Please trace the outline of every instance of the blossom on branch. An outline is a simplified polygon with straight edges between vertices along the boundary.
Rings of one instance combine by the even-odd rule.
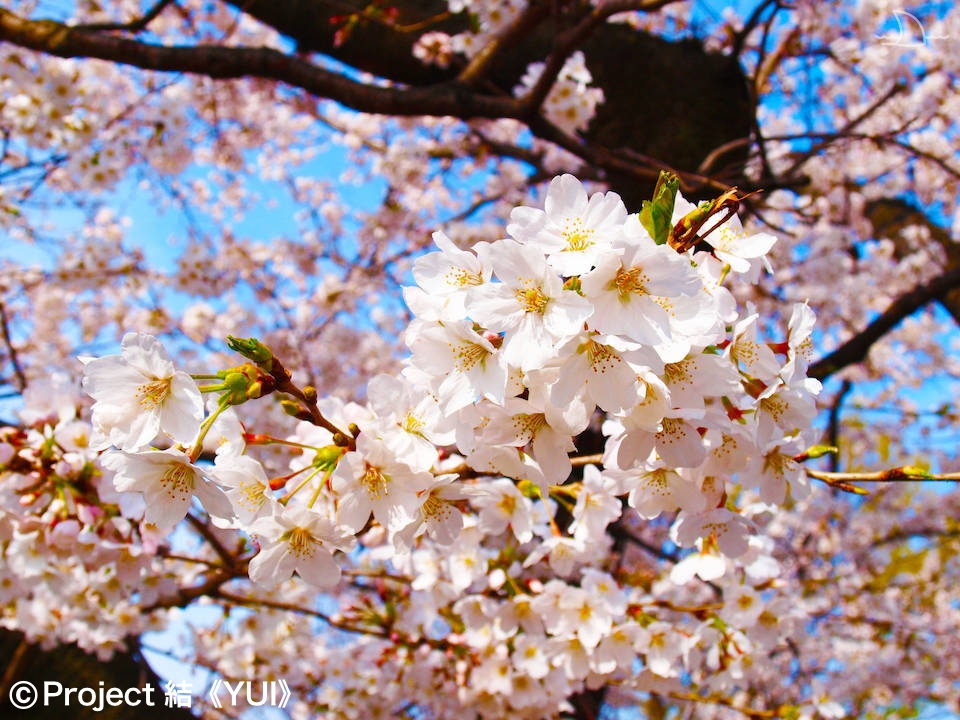
[[[112,444],[123,450],[132,451],[147,446],[162,430],[177,442],[188,444],[196,438],[203,413],[203,401],[196,384],[186,372],[176,370],[167,353],[157,338],[147,334],[129,333],[122,340],[121,354],[85,360],[83,388],[95,401],[92,417],[95,433],[92,444],[102,448]]]
[[[274,587],[289,579],[295,572],[309,584],[322,588],[332,588],[340,581],[341,569],[333,557],[334,550],[349,551],[355,545],[355,538],[339,529],[330,519],[306,507],[295,507],[256,520],[250,527],[250,532],[261,541],[261,550],[249,563],[249,575],[253,582],[268,587]]]
[[[233,516],[230,502],[222,490],[216,485],[205,478],[202,469],[193,464],[186,454],[175,448],[164,450],[147,450],[138,452],[110,451],[102,457],[101,462],[104,467],[115,472],[113,482],[116,489],[121,492],[136,491],[143,494],[145,502],[145,521],[165,530],[171,529],[186,516],[194,497],[200,500],[207,512],[214,516],[228,518]]]

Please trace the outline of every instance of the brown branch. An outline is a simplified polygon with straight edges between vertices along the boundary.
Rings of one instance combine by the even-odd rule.
[[[88,57],[158,72],[191,73],[215,79],[256,78],[281,82],[317,97],[328,98],[356,111],[405,117],[423,116],[450,117],[463,120],[508,118],[524,121],[536,137],[556,144],[600,170],[599,178],[622,186],[620,192],[655,182],[661,168],[677,163],[661,162],[658,157],[630,156],[567,134],[538,114],[537,92],[518,100],[501,91],[488,95],[452,78],[429,84],[385,87],[361,82],[315,65],[301,55],[291,56],[270,48],[228,47],[213,44],[164,46],[81,28],[74,28],[52,20],[29,20],[0,7],[0,40],[59,57],[72,58]],[[559,38],[547,63],[559,63],[584,38],[595,41],[601,18],[625,9],[654,10],[674,0],[616,0],[589,14],[586,19]],[[685,193],[695,188],[726,189],[730,184],[688,172],[678,172]],[[617,138],[615,142],[633,147],[633,140]],[[601,106],[596,123],[607,123]],[[542,74],[545,88],[550,73]],[[613,32],[618,43],[623,33]]]
[[[749,148],[752,144],[751,138],[747,137],[738,138],[722,144],[710,152],[699,165],[697,172],[704,175],[711,171],[714,164],[724,155],[728,153],[745,147]]]
[[[24,659],[30,647],[25,635],[19,642],[12,655],[7,661],[7,665],[0,680],[0,698],[6,698],[11,685],[17,676],[23,669]]]
[[[534,3],[529,6],[511,23],[505,27],[501,33],[490,40],[459,74],[458,79],[462,83],[473,86],[486,77],[492,67],[502,55],[504,51],[521,41],[538,24],[547,16],[548,7],[547,3],[539,4]]]
[[[811,132],[765,137],[767,141],[788,143],[800,140],[820,140],[819,146],[821,149],[836,141],[852,141],[859,140],[869,142],[879,146],[890,145],[897,147],[921,159],[934,163],[941,169],[955,178],[960,180],[960,171],[950,166],[946,160],[927,151],[920,150],[909,143],[894,136],[896,133],[887,133],[879,135],[838,131],[836,132]]]
[[[776,5],[777,9],[774,13],[783,7],[778,0],[765,0],[754,9],[751,15],[746,21],[740,31],[734,33],[732,45],[732,54],[736,57],[740,57],[743,50],[746,39],[761,22],[764,11],[771,5]]]
[[[161,599],[151,605],[142,608],[141,613],[147,614],[154,610],[175,607],[186,607],[196,599],[207,596],[215,596],[220,590],[221,586],[233,579],[235,575],[229,571],[222,569],[213,573],[202,583],[196,586],[178,588],[175,594]]]
[[[262,598],[239,595],[219,588],[216,593],[215,597],[233,604],[250,607],[261,607],[285,611],[310,616],[321,620],[333,627],[346,631],[383,637],[386,633],[380,628],[364,628],[339,622],[329,615],[317,610],[300,606],[295,604]]]
[[[19,362],[17,351],[13,344],[9,329],[9,323],[4,304],[0,301],[0,335],[7,352],[14,374],[16,381],[16,389],[20,394],[26,389],[27,381],[25,374]]]
[[[849,134],[858,126],[870,117],[895,96],[906,89],[905,84],[897,82],[893,84],[888,91],[874,102],[859,115],[847,122],[845,126],[835,133],[838,137]],[[781,174],[787,177],[793,176],[807,160],[813,157],[830,145],[829,140],[814,144],[806,151],[799,154],[791,166]]]
[[[654,181],[659,177],[661,169],[670,166],[666,163],[622,147],[616,153],[568,134],[541,116],[527,119],[527,123],[534,135],[557,145],[590,164],[612,171],[618,171],[641,180]],[[707,186],[712,188],[727,189],[727,185],[693,173],[678,170],[674,173],[680,178],[682,191]],[[643,162],[634,162],[631,158],[641,158]]]
[[[805,468],[806,474],[810,477],[821,481],[837,490],[857,495],[869,495],[870,491],[853,484],[855,482],[956,482],[960,481],[960,472],[932,474],[919,468],[904,466],[881,471],[856,473],[857,472],[828,472]]]
[[[885,311],[862,330],[830,354],[810,365],[808,369],[808,376],[822,380],[846,367],[863,361],[874,343],[895,327],[903,320],[930,302],[937,299],[946,293],[960,286],[960,266],[939,276],[926,284],[919,286],[901,296],[888,307]]]
[[[321,620],[330,626],[342,631],[388,639],[393,642],[410,646],[425,645],[445,651],[458,650],[463,646],[445,639],[434,639],[422,636],[418,637],[398,634],[389,628],[357,625],[349,623],[315,609],[307,608],[294,604],[264,598],[252,597],[237,594],[218,588],[212,597],[236,605],[255,608],[259,607],[280,610],[310,616]]]
[[[663,548],[645,540],[634,533],[624,525],[622,519],[610,524],[607,528],[607,533],[612,537],[624,540],[631,543],[644,550],[653,556],[666,561],[677,563],[681,559],[679,553],[665,550]]]
[[[211,547],[223,563],[226,568],[234,572],[246,572],[243,567],[244,563],[240,560],[223,545],[206,523],[205,523],[193,515],[188,513],[186,517],[187,522],[194,528]]]
[[[960,482],[960,472],[954,472],[934,474],[909,466],[903,466],[875,472],[828,472],[805,468],[807,475],[813,478],[827,482],[827,484],[857,482],[913,482],[920,481],[943,482]]]
[[[69,26],[52,20],[28,20],[0,7],[0,39],[27,48],[63,58],[89,57],[132,66],[146,70],[197,74],[216,79],[235,79],[251,77],[278,81],[304,90],[316,96],[330,98],[360,112],[404,116],[449,116],[463,119],[478,118],[519,118],[525,109],[520,102],[508,97],[491,97],[474,92],[460,83],[452,82],[421,88],[382,87],[365,84],[270,48],[225,47],[212,45],[182,46],[162,46]]]
[[[848,379],[844,379],[840,389],[834,397],[830,407],[827,438],[825,443],[834,448],[839,448],[840,426],[840,416],[843,403],[852,388],[852,384]],[[834,452],[829,454],[829,459],[830,471],[835,472],[839,471],[839,452]]]
[[[720,696],[714,696],[704,697],[691,692],[669,692],[664,695],[673,699],[698,703],[716,705],[729,708],[749,718],[756,720],[772,720],[781,716],[780,710],[772,710],[754,709],[740,705],[733,699]]]

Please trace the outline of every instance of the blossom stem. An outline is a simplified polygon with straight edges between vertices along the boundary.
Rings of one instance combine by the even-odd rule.
[[[196,461],[203,449],[203,443],[206,436],[218,417],[223,413],[227,406],[224,404],[218,404],[216,409],[208,416],[204,420],[200,428],[199,434],[190,452],[188,453],[191,463]]]
[[[335,467],[334,468],[330,468],[324,473],[323,482],[319,483],[315,491],[308,504],[308,507],[313,507],[317,501],[324,488],[328,486],[330,479],[330,477]]]
[[[319,474],[320,470],[319,468],[313,468],[313,466],[308,466],[287,477],[292,477],[296,474],[305,470],[312,469],[313,471],[308,474],[299,484],[286,495],[278,501],[283,505],[286,505],[293,496],[294,496],[314,478]]]

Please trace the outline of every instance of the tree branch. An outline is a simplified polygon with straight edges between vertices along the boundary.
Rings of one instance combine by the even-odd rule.
[[[165,8],[174,2],[174,0],[158,0],[148,11],[141,16],[127,23],[93,23],[74,26],[78,28],[91,31],[119,31],[136,33],[145,29],[154,19],[160,15]]]
[[[0,301],[0,337],[2,337],[2,342],[6,349],[16,382],[15,387],[20,394],[26,389],[27,381],[25,374],[20,364],[17,351],[13,344],[9,329],[9,324],[4,304]]]
[[[960,482],[960,472],[933,474],[918,468],[903,466],[875,472],[828,472],[805,468],[805,472],[809,477],[819,480],[836,489],[858,495],[866,495],[870,492],[850,483],[857,482]]]
[[[832,353],[810,365],[808,369],[808,376],[822,380],[850,365],[858,363],[865,359],[872,345],[903,320],[927,304],[953,289],[960,287],[960,267],[956,267],[925,284],[917,287],[900,297],[858,334],[849,339]]]
[[[826,444],[834,448],[839,448],[840,426],[840,414],[843,403],[852,388],[852,383],[846,378],[842,384],[840,389],[835,396],[832,401],[829,413],[828,432]],[[829,454],[829,468],[831,472],[835,472],[839,471],[839,452],[834,452]]]
[[[459,74],[458,80],[468,85],[475,86],[486,77],[490,69],[502,55],[504,50],[519,42],[538,24],[547,16],[548,5],[544,4],[532,4],[524,11],[498,35],[492,38]]]
[[[379,87],[362,83],[269,48],[226,47],[210,45],[184,46],[163,46],[69,26],[52,20],[29,20],[0,8],[0,39],[34,50],[64,58],[89,57],[156,71],[198,74],[217,79],[235,79],[251,77],[278,81],[304,90],[316,96],[332,99],[360,112],[404,116],[450,116],[462,119],[478,118],[520,118],[524,108],[520,102],[508,97],[493,97],[476,93],[459,83],[451,82],[420,88]]]

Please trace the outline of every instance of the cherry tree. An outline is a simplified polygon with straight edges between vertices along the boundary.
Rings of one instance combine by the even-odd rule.
[[[151,630],[189,629],[178,659],[228,680],[284,679],[293,690],[292,716],[527,717],[907,717],[928,702],[960,712],[956,422],[958,279],[957,53],[960,13],[952,8],[913,16],[894,4],[759,0],[741,13],[670,0],[521,0],[21,2],[0,9],[0,226],[0,359],[5,403],[0,439],[0,626],[46,648],[72,643],[104,660],[127,651]],[[173,219],[176,231],[162,254],[150,225]],[[217,609],[214,623],[182,622],[199,606]]]

